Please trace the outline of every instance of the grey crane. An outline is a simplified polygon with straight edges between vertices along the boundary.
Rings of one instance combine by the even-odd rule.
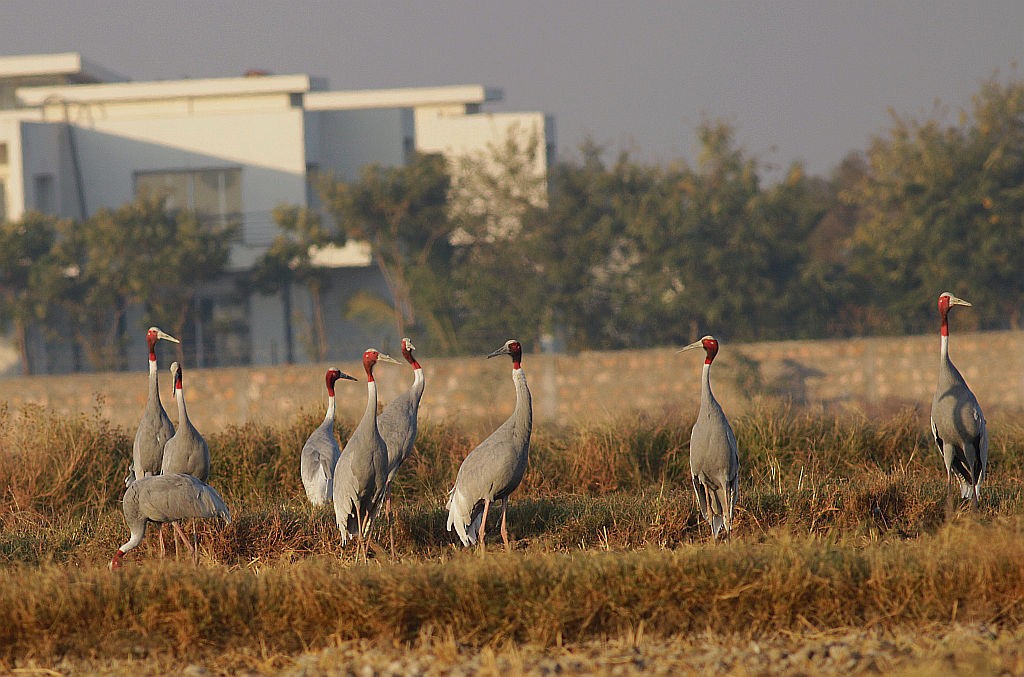
[[[506,550],[510,549],[506,527],[507,498],[520,484],[527,468],[532,427],[532,401],[525,374],[522,369],[522,347],[519,341],[510,338],[504,345],[487,356],[510,355],[512,362],[512,378],[516,394],[516,404],[512,415],[465,458],[460,468],[454,486],[449,492],[447,530],[455,530],[465,547],[478,543],[483,547],[487,515],[490,505],[499,499],[502,503],[501,534]]]
[[[171,474],[184,473],[192,476],[203,482],[208,481],[210,470],[210,457],[208,445],[203,437],[195,428],[188,417],[183,389],[183,371],[178,362],[173,362],[169,368],[173,381],[173,394],[177,402],[178,416],[178,426],[172,437],[165,444],[160,474]],[[174,521],[172,525],[175,533],[175,547],[177,553],[177,540],[178,538],[195,554],[195,543],[190,543],[178,523]],[[163,532],[161,528],[160,535],[160,544],[163,549]],[[196,533],[193,529],[193,542]]]
[[[300,475],[308,499],[313,506],[328,505],[333,495],[333,482],[335,466],[340,455],[340,449],[334,433],[334,422],[336,406],[334,385],[340,379],[357,381],[356,378],[333,367],[326,371],[325,378],[328,400],[326,415],[322,423],[310,434],[301,451],[300,460]]]
[[[413,368],[414,379],[410,388],[391,401],[378,415],[377,423],[379,431],[387,446],[388,458],[387,484],[385,498],[388,513],[390,509],[390,486],[401,465],[411,455],[416,438],[418,409],[424,391],[425,381],[422,369],[412,352],[416,349],[410,338],[402,338],[402,355]]]
[[[731,535],[733,516],[739,490],[738,473],[739,469],[738,448],[734,433],[722,409],[712,391],[710,381],[710,367],[719,349],[719,341],[714,337],[709,335],[683,348],[679,352],[703,347],[706,354],[702,374],[701,403],[697,419],[692,428],[690,446],[690,464],[692,481],[699,510],[704,519],[708,521],[715,540],[724,527],[726,535]]]
[[[230,523],[230,512],[221,497],[212,487],[188,474],[161,474],[138,479],[127,488],[123,498],[123,512],[130,534],[129,540],[118,548],[110,564],[111,570],[121,567],[123,556],[141,543],[144,537],[148,523],[167,523],[189,518],[210,518],[219,517]]]
[[[183,390],[183,371],[179,363],[175,362],[169,367],[174,381],[174,396],[177,402],[178,416],[178,426],[174,434],[165,444],[160,474],[186,473],[204,482],[208,480],[210,469],[210,455],[207,443],[188,418]]]
[[[956,305],[971,306],[969,302],[961,299],[948,292],[943,292],[938,299],[938,307],[941,319],[940,338],[940,355],[937,385],[933,399],[930,419],[932,432],[947,472],[947,512],[952,509],[953,478],[959,480],[961,499],[970,499],[973,508],[977,508],[979,504],[979,488],[986,472],[988,456],[988,438],[985,418],[977,399],[949,358],[948,349],[949,338],[948,315],[950,308]]]
[[[374,366],[379,362],[399,364],[396,360],[371,347],[364,352],[363,361],[368,387],[367,405],[363,416],[341,453],[335,468],[333,494],[333,500],[337,525],[341,531],[343,547],[352,538],[367,538],[375,515],[379,508],[386,484],[388,455],[386,445],[377,428],[377,388],[373,373]]]
[[[126,486],[136,479],[160,473],[164,447],[166,443],[174,434],[174,428],[161,403],[158,382],[158,371],[156,353],[156,342],[161,339],[176,343],[180,343],[177,339],[154,326],[147,330],[147,340],[149,355],[148,399],[134,439],[133,448],[133,464],[132,471],[126,480]]]

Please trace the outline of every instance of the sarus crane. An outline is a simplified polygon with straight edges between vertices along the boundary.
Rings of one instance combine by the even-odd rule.
[[[335,468],[333,498],[336,521],[341,533],[343,547],[353,538],[366,539],[384,494],[387,477],[387,448],[377,426],[377,387],[373,375],[374,366],[379,362],[399,364],[393,358],[370,347],[364,352],[363,363],[366,374],[368,392],[366,409],[362,418],[341,453]]]
[[[930,419],[932,432],[947,471],[947,513],[951,512],[954,476],[959,482],[961,499],[970,499],[973,508],[977,508],[979,504],[979,489],[986,472],[988,456],[988,438],[985,418],[977,399],[949,357],[948,349],[949,337],[948,314],[952,307],[958,305],[971,307],[970,303],[944,291],[938,298],[938,308],[941,320],[940,335],[940,355],[937,385],[933,399]]]
[[[521,484],[528,464],[530,439],[532,430],[532,401],[525,374],[522,369],[522,346],[518,340],[510,339],[504,345],[487,356],[510,355],[512,362],[512,379],[516,394],[515,408],[511,416],[464,459],[449,495],[447,529],[456,531],[463,545],[468,546],[478,543],[483,547],[487,515],[493,501],[502,501],[501,534],[506,550],[510,549],[506,526],[508,496]]]
[[[388,466],[385,493],[385,512],[393,519],[391,508],[391,485],[399,469],[412,453],[417,433],[417,425],[418,411],[424,390],[425,382],[422,368],[414,356],[415,347],[410,338],[402,338],[402,355],[413,369],[413,382],[409,388],[387,404],[378,416],[377,423],[379,431],[387,446],[388,458]],[[394,550],[393,529],[389,529],[391,546]]]
[[[127,489],[123,498],[123,510],[126,523],[130,531],[130,539],[118,548],[110,564],[111,570],[121,567],[123,556],[142,542],[148,523],[166,523],[191,518],[222,518],[230,524],[230,512],[221,497],[212,487],[188,474],[169,474],[163,475],[147,476],[133,482]]]
[[[333,494],[333,481],[336,463],[340,455],[340,449],[334,431],[336,405],[335,392],[335,383],[340,379],[357,381],[356,378],[333,367],[326,371],[325,378],[328,400],[326,415],[322,423],[310,434],[301,451],[300,458],[300,475],[309,502],[314,506],[326,505],[331,501]]]
[[[176,343],[180,341],[153,325],[147,332],[147,342],[149,354],[148,399],[134,439],[133,448],[133,468],[126,481],[126,485],[145,476],[160,473],[165,443],[174,435],[175,429],[161,403],[158,382],[158,372],[156,352],[157,340],[164,340]]]
[[[706,355],[703,366],[700,410],[691,432],[690,449],[690,465],[692,482],[701,516],[711,525],[714,540],[724,528],[726,535],[731,534],[734,511],[739,491],[739,466],[737,442],[733,431],[722,409],[712,391],[710,381],[710,369],[719,349],[719,341],[714,337],[709,335],[683,348],[679,352],[703,347]]]

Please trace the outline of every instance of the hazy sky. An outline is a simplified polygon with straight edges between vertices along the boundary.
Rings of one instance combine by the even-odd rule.
[[[1024,61],[1024,2],[1017,0],[948,2],[823,0],[758,2],[603,0],[503,0],[323,2],[216,1],[3,0],[0,4],[0,55],[72,51],[134,80],[234,76],[252,68],[327,77],[333,89],[479,84],[503,88],[506,99],[488,110],[542,111],[556,116],[559,154],[572,157],[586,134],[615,151],[625,148],[644,161],[694,160],[694,130],[702,118],[724,118],[736,127],[739,144],[768,163],[781,167],[802,159],[811,173],[827,174],[849,150],[866,148],[870,137],[890,127],[889,111],[920,119],[937,116],[941,101],[953,123],[984,80],[998,71],[1002,77],[1024,78],[1013,64]]]

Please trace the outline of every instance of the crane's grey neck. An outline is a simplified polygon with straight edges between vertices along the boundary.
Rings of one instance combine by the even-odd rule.
[[[709,363],[705,362],[703,366],[702,377],[702,385],[701,398],[702,406],[709,404],[715,401],[714,395],[712,391],[710,379],[710,372],[711,366]]]
[[[523,427],[526,437],[529,437],[532,426],[532,398],[528,386],[526,376],[521,368],[514,368],[512,374],[513,380],[516,390],[516,406],[513,415],[518,425]]]

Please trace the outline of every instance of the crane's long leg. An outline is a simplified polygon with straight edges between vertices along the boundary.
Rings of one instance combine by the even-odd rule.
[[[491,500],[485,497],[483,512],[478,535],[478,541],[481,552],[485,551],[485,547],[484,538],[488,511]]]
[[[945,512],[947,521],[951,520],[954,514],[953,485],[953,477],[951,469],[947,469],[947,482],[946,501]]]
[[[394,528],[394,514],[391,499],[391,486],[389,481],[386,488],[385,501],[385,511],[388,517],[389,529],[389,537],[390,551],[393,558],[395,555]]]
[[[508,500],[508,496],[502,500],[502,510],[500,531],[506,551],[507,552],[511,552],[510,544],[507,533],[506,524],[506,516]]]

